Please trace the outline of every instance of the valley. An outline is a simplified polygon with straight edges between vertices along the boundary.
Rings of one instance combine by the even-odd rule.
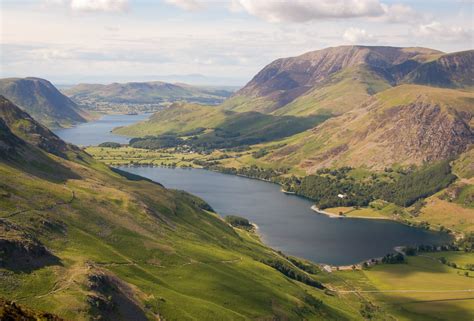
[[[0,118],[0,296],[26,307],[14,306],[3,300],[1,313],[41,313],[29,309],[50,312],[64,319],[151,320],[467,320],[473,319],[474,264],[473,115],[472,50],[448,54],[420,47],[340,46],[275,60],[260,71],[243,88],[232,94],[224,90],[158,82],[100,85],[82,84],[59,92],[46,80],[35,78],[1,79]]]

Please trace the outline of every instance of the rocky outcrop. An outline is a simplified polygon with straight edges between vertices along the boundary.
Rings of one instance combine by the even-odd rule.
[[[109,272],[92,267],[92,271],[88,277],[88,287],[91,292],[88,296],[87,300],[93,320],[129,320],[146,321],[148,319],[141,304],[137,299],[133,289],[127,284]],[[159,321],[159,316],[156,317]]]
[[[328,120],[321,125],[309,131],[307,135],[265,156],[266,161],[292,163],[311,173],[320,168],[338,166],[368,167],[381,170],[394,164],[409,165],[420,165],[424,163],[453,158],[468,150],[474,143],[474,132],[471,126],[473,118],[472,106],[470,102],[473,98],[472,94],[465,91],[433,88],[424,86],[403,85],[381,93],[373,97],[365,104],[354,110]]]
[[[44,266],[61,264],[60,263],[59,259],[54,255],[37,239],[18,225],[11,223],[4,219],[0,219],[0,267],[17,271],[30,271]]]
[[[420,103],[415,103],[404,106],[398,106],[386,111],[373,121],[386,128],[375,141],[392,147],[392,152],[393,158],[401,160],[401,157],[412,159],[416,162],[431,162],[444,159],[448,159],[458,155],[467,150],[467,147],[474,142],[474,134],[469,125],[472,116],[467,113],[459,112],[451,108],[444,110],[438,105],[432,105]]]

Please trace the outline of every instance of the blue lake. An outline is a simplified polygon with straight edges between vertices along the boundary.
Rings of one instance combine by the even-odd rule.
[[[315,213],[310,208],[313,203],[303,198],[282,193],[277,185],[252,179],[197,169],[181,169],[142,167],[125,167],[121,169],[158,181],[169,188],[185,190],[202,198],[210,204],[222,216],[233,214],[245,217],[259,226],[259,234],[267,245],[291,255],[302,257],[315,262],[342,265],[356,263],[366,259],[382,256],[393,251],[393,247],[401,245],[440,244],[450,241],[448,235],[411,227],[391,221],[359,219],[336,219]],[[110,130],[118,126],[123,126],[146,119],[149,115],[108,115],[99,120],[68,129],[62,129],[55,132],[63,139],[77,145],[95,145],[107,141],[127,143],[128,138],[111,134]]]
[[[124,144],[128,142],[130,138],[128,137],[117,135],[110,132],[117,127],[130,125],[137,122],[147,120],[151,114],[139,114],[137,115],[104,115],[98,120],[86,123],[70,128],[57,129],[53,132],[65,141],[71,143],[81,146],[97,145],[104,142],[115,142]]]

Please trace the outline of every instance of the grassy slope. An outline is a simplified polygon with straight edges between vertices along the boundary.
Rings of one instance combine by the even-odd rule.
[[[339,115],[355,108],[374,94],[389,88],[390,84],[384,79],[368,68],[363,66],[354,67],[346,69],[331,76],[328,81],[299,97],[292,102],[274,112],[274,114],[281,115],[293,115],[304,116],[319,113],[326,113]]]
[[[61,173],[41,165],[0,162],[0,174],[2,178],[0,204],[0,216],[6,218],[3,222],[15,224],[41,240],[59,259],[61,263],[22,271],[12,268],[2,269],[3,276],[0,280],[0,295],[42,310],[47,310],[69,319],[84,320],[89,318],[90,308],[87,298],[96,294],[89,287],[90,274],[104,273],[118,279],[121,288],[127,288],[127,297],[151,320],[157,312],[166,319],[231,320],[276,316],[293,319],[354,319],[355,303],[345,302],[287,278],[275,270],[259,262],[260,259],[275,257],[275,253],[246,232],[236,231],[214,214],[199,210],[185,195],[168,190],[147,181],[129,181],[83,155],[82,164],[47,155],[51,162],[70,168],[70,172]],[[324,300],[325,306],[319,309],[311,308],[304,300],[308,294]],[[75,197],[71,203],[67,203],[73,192]],[[18,210],[26,211],[12,216]]]
[[[136,136],[157,135],[169,132],[184,132],[201,127],[206,128],[212,128],[216,126],[224,120],[227,113],[220,108],[195,104],[184,104],[173,104],[170,108],[157,112],[147,121],[138,123],[130,126],[118,128],[113,131],[113,133],[130,136]]]
[[[236,146],[254,144],[259,142],[277,140],[306,130],[325,120],[330,116],[321,115],[305,117],[267,115],[255,112],[248,112],[238,113],[224,110],[220,107],[215,107],[185,104],[175,104],[170,108],[156,113],[147,121],[114,130],[115,133],[136,136],[157,135],[171,132],[176,133],[185,133],[200,128],[205,128],[206,131],[198,134],[199,138],[192,143],[196,145],[208,145],[219,146],[223,144],[227,146]]]

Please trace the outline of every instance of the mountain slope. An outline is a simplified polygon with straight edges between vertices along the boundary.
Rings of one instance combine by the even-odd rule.
[[[308,132],[289,139],[286,146],[273,151],[263,159],[267,161],[299,167],[310,173],[319,168],[348,165],[356,167],[365,166],[379,170],[394,164],[420,164],[453,157],[465,151],[474,141],[474,135],[472,126],[474,94],[470,92],[413,85],[402,85],[379,93],[360,107],[328,121]]]
[[[79,108],[78,105],[62,94],[48,81],[44,79],[29,77],[27,78],[10,78],[0,79],[0,95],[4,96],[18,106],[32,115],[36,119],[47,126],[56,127],[70,126],[74,124],[86,121],[89,116],[86,112]]]
[[[211,128],[216,126],[224,121],[227,115],[232,114],[232,112],[227,112],[220,108],[209,106],[203,106],[198,104],[184,103],[173,103],[170,107],[156,112],[148,120],[124,127],[116,128],[113,132],[118,134],[130,136],[139,136],[163,134],[169,132],[173,132],[177,133],[190,131],[199,128]]]
[[[443,55],[436,59],[428,61],[412,71],[405,77],[404,82],[427,85],[440,87],[457,88],[474,88],[474,67],[473,63],[474,59],[474,50],[469,51],[466,51]]]
[[[112,83],[107,85],[95,84],[80,84],[65,90],[63,92],[72,99],[77,102],[86,105],[100,102],[138,104],[155,104],[165,102],[184,101],[209,104],[216,104],[221,102],[232,93],[228,91],[210,88],[192,86],[184,84],[174,84],[157,81],[153,82]]]
[[[0,97],[3,108],[0,117],[0,145],[15,148],[15,154],[0,153],[0,270],[0,295],[39,310],[46,310],[66,319],[79,320],[101,319],[108,320],[245,320],[252,319],[319,320],[363,320],[358,313],[360,302],[344,300],[336,296],[329,296],[314,286],[318,275],[311,275],[301,270],[279,254],[264,246],[251,234],[246,231],[232,228],[200,201],[184,192],[173,191],[144,179],[112,170],[96,162],[82,151],[70,149],[66,158],[58,157],[45,151],[31,136],[45,134],[43,141],[55,136],[45,128],[31,120],[34,129],[25,134],[19,126],[10,128],[6,124],[20,124],[25,116],[17,107]],[[312,286],[290,279],[264,262],[276,262],[305,282],[313,281]]]
[[[373,73],[382,73],[389,68],[421,56],[440,54],[439,51],[423,48],[372,47],[364,46],[340,46],[306,53],[301,56],[279,59],[271,63],[264,68],[243,88],[234,94],[225,104],[226,108],[238,111],[247,110],[253,106],[255,107],[254,111],[272,112],[286,105],[307,92],[325,83],[330,76],[343,70],[364,66]],[[251,98],[251,102],[242,104],[242,97]]]

